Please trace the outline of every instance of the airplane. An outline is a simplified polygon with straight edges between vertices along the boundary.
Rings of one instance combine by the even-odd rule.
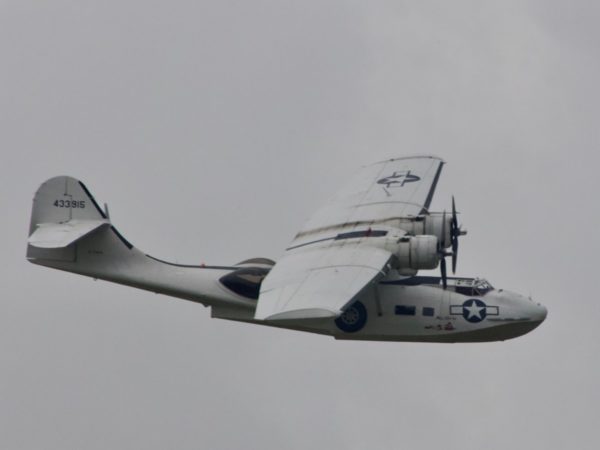
[[[277,262],[267,258],[251,258],[233,265],[185,265],[164,261],[144,253],[132,245],[112,224],[106,204],[101,208],[85,185],[74,177],[60,176],[49,179],[40,186],[34,197],[26,257],[32,263],[200,303],[211,308],[211,317],[328,335],[340,340],[356,340],[453,343],[502,341],[524,335],[539,326],[546,318],[547,308],[522,295],[494,287],[483,278],[448,277],[446,259],[451,256],[452,272],[456,271],[459,237],[467,233],[458,225],[457,213],[453,197],[451,212],[430,212],[429,208],[445,161],[437,157],[428,155],[395,158],[362,167],[300,230]],[[418,271],[440,267],[440,276],[421,276]]]

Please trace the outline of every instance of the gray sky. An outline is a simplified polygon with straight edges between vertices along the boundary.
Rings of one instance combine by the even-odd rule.
[[[8,449],[165,449],[443,448],[448,449],[597,449],[600,340],[597,259],[600,250],[597,176],[600,108],[599,3],[590,1],[302,1],[56,1],[4,0],[0,2],[0,139],[3,163],[0,169],[3,244],[0,307],[0,447]],[[277,258],[305,219],[359,166],[389,157],[431,152],[448,160],[434,202],[436,209],[449,208],[454,193],[469,235],[462,240],[458,274],[486,276],[494,285],[530,294],[550,308],[547,321],[534,333],[503,343],[463,345],[339,342],[326,337],[209,319],[209,310],[195,304],[29,265],[24,257],[32,196],[40,183],[53,175],[68,174],[84,180],[100,202],[109,202],[113,223],[138,247],[157,257],[184,262],[226,264],[257,256]]]

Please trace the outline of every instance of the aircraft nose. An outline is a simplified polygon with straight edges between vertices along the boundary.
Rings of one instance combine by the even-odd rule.
[[[539,321],[540,323],[544,321],[546,319],[547,315],[547,308],[544,306],[538,303],[536,306],[536,311],[534,315],[534,320]]]
[[[546,319],[548,311],[546,307],[528,297],[512,292],[504,291],[500,294],[504,295],[503,302],[499,302],[501,314],[504,314],[504,319],[508,321],[505,330],[510,338],[516,337],[530,332],[538,327]]]
[[[515,302],[515,305],[518,305],[519,314],[524,318],[531,322],[536,324],[536,326],[542,323],[546,319],[548,312],[546,307],[540,303],[537,302],[530,297],[526,297],[520,294],[505,291],[506,295]]]
[[[530,321],[535,323],[540,324],[546,319],[548,311],[546,307],[530,298],[521,297],[524,304],[526,312],[527,311],[526,315],[529,317]]]

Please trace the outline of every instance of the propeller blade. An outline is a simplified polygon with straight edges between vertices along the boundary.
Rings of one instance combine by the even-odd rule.
[[[458,239],[461,234],[460,228],[458,225],[456,209],[455,200],[454,196],[452,196],[452,209],[451,232],[452,260],[452,267],[453,275],[456,271],[458,250],[459,243]]]
[[[442,280],[443,288],[447,290],[447,278],[446,261],[444,256],[440,261],[441,276]]]
[[[456,243],[455,247],[453,244],[452,261],[452,273],[455,274],[456,272],[457,259],[458,249],[458,239],[456,239]]]
[[[443,216],[442,226],[442,230],[441,237],[442,235],[442,240],[439,246],[439,250],[442,251],[446,246],[446,212],[444,209]]]
[[[457,215],[456,213],[455,200],[454,196],[452,196],[452,228],[455,230],[459,229],[458,228]]]

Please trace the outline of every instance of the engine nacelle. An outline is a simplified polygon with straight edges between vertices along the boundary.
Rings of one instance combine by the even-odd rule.
[[[431,213],[430,215],[417,217],[418,218],[406,218],[400,219],[393,225],[399,228],[407,231],[407,233],[415,236],[422,235],[431,235],[436,237],[440,241],[444,243],[444,247],[449,247],[451,242],[450,236],[451,230],[451,214],[446,214],[444,226],[444,215],[441,213]]]
[[[401,238],[394,253],[397,259],[397,269],[402,273],[412,273],[413,271],[425,269],[432,269],[436,268],[439,262],[440,258],[438,251],[438,237],[429,235],[419,235],[417,236],[406,236]]]

